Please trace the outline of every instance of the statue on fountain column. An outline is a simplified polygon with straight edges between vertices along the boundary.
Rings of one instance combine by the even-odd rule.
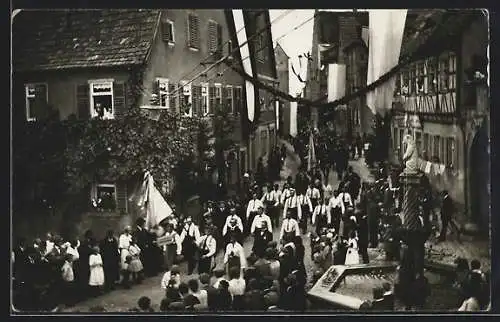
[[[412,136],[408,134],[406,134],[403,140],[404,145],[405,144],[406,148],[405,152],[403,156],[403,162],[405,162],[404,168],[404,172],[413,174],[414,173],[418,173],[419,169],[418,161],[419,161],[417,148]]]

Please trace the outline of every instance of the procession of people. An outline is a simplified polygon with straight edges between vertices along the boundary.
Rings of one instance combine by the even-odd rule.
[[[67,241],[49,232],[45,240],[38,239],[31,243],[21,239],[14,252],[15,304],[22,310],[49,309],[62,305],[70,307],[85,299],[119,287],[128,289],[148,278],[163,274],[160,287],[166,292],[161,302],[161,311],[193,310],[223,311],[228,310],[285,310],[302,311],[307,309],[306,290],[332,265],[353,265],[369,262],[368,248],[383,248],[388,261],[400,259],[402,244],[398,233],[401,226],[400,212],[402,203],[396,175],[381,166],[376,182],[364,182],[344,158],[349,159],[348,149],[337,143],[337,153],[345,154],[332,160],[323,156],[317,159],[325,160],[307,170],[305,158],[295,178],[289,177],[282,183],[264,179],[262,170],[257,178],[246,173],[243,179],[247,181],[237,195],[217,200],[208,200],[198,217],[184,216],[173,209],[173,213],[153,227],[147,227],[144,218],[138,218],[134,227],[127,226],[119,235],[109,230],[101,241],[91,231],[87,231],[82,240]],[[438,240],[445,240],[448,223],[452,223],[452,204],[447,193],[443,192],[443,205],[441,213],[442,230]],[[426,204],[431,197],[424,193],[422,212],[423,233],[429,233],[437,218]],[[489,303],[476,283],[463,280],[464,294],[473,294],[482,308]],[[327,177],[331,170],[337,171],[338,185],[333,188]],[[312,272],[305,267],[304,259],[307,252],[315,265]],[[138,311],[146,311],[151,300],[141,299]],[[357,141],[354,158],[363,155],[361,144]],[[269,169],[269,173],[277,173],[284,163],[273,164],[279,169]],[[243,245],[251,241],[252,246],[248,252]],[[311,246],[305,250],[304,243],[307,237]],[[187,282],[182,277],[191,277]]]

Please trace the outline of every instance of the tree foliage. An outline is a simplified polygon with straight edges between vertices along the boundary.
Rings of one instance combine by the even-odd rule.
[[[17,175],[14,179],[14,183],[17,187],[16,195],[24,195],[35,186],[41,186],[41,190],[52,193],[51,202],[55,204],[70,194],[77,193],[92,183],[126,181],[138,176],[146,170],[150,171],[159,184],[171,182],[174,176],[182,175],[177,171],[180,167],[183,174],[193,170],[197,154],[201,151],[197,148],[199,141],[204,137],[199,133],[205,129],[204,121],[196,117],[183,117],[177,114],[163,112],[157,121],[147,118],[140,109],[129,109],[124,117],[112,120],[91,119],[87,120],[70,120],[60,121],[49,118],[35,122],[25,123],[17,127],[14,135],[16,144],[14,150],[14,171]]]

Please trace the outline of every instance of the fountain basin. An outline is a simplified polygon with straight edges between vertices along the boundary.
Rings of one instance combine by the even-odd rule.
[[[377,287],[381,287],[385,281],[392,286],[397,282],[397,269],[398,263],[386,263],[384,264],[363,264],[346,266],[342,265],[335,265],[330,267],[309,291],[307,295],[313,310],[363,311],[372,309],[370,303],[373,298],[373,289]],[[431,294],[427,300],[427,304],[424,310],[447,310],[459,308],[461,299],[458,291],[452,287],[453,279],[449,279],[451,275],[435,267],[431,266],[426,268],[425,275],[429,282],[431,289]],[[395,307],[395,311],[404,309],[404,306],[396,300]]]

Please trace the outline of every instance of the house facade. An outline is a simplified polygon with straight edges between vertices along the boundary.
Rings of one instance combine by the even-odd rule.
[[[421,157],[438,165],[442,170],[428,176],[434,189],[438,191],[447,190],[458,206],[457,219],[465,224],[466,228],[487,230],[489,226],[489,180],[489,101],[488,86],[486,82],[487,72],[488,28],[487,17],[478,10],[431,10],[408,17],[402,47],[402,56],[414,49],[413,42],[422,42],[421,38],[427,36],[438,44],[401,71],[397,78],[392,123],[392,161],[398,164],[403,152],[403,137],[407,132],[414,137]],[[425,30],[417,36],[416,32],[419,28]]]
[[[241,145],[239,154],[240,166],[240,173],[242,174],[247,171],[254,172],[257,166],[259,158],[263,160],[265,165],[271,149],[277,144],[276,103],[276,97],[268,91],[255,86],[255,119],[249,126],[248,135],[241,140],[246,140],[246,146]],[[252,69],[254,76],[261,82],[269,86],[277,88],[279,84],[276,66],[276,62],[273,45],[273,41],[271,32],[269,10],[255,9],[250,9],[246,10],[242,10],[248,44],[249,57],[239,57],[240,53],[236,53],[240,60],[245,59],[250,59]],[[237,32],[233,23],[232,34],[233,43],[238,43]],[[235,21],[231,10],[226,10],[228,21]],[[246,115],[242,115],[242,123],[247,123],[249,122],[245,119]]]
[[[274,49],[276,60],[276,67],[278,76],[278,80],[279,84],[278,86],[279,90],[285,93],[289,93],[290,91],[289,83],[290,71],[289,72],[290,57],[286,53],[280,44],[278,43]],[[283,137],[287,137],[290,133],[290,101],[280,100],[279,103],[279,118],[278,122],[279,126],[279,132]]]
[[[224,53],[230,36],[224,10],[109,10],[70,11],[21,11],[13,20],[13,119],[32,123],[42,118],[48,106],[58,111],[60,120],[87,119],[100,113],[104,119],[120,118],[127,109],[151,105],[152,98],[157,97],[154,106],[162,110],[172,110],[189,115],[211,116],[217,108],[224,108],[235,122],[234,140],[240,143],[240,132],[239,111],[243,101],[242,77],[233,71],[215,63]],[[135,214],[131,214],[128,196],[132,188],[128,182],[96,182],[88,194],[89,202],[101,195],[111,196],[116,206],[115,210],[105,214],[92,211],[72,220],[81,222],[79,231],[92,227],[101,230],[132,222]],[[232,181],[237,179],[238,167],[236,161],[230,169]]]
[[[317,100],[321,98],[327,103],[328,89],[328,64],[339,64],[348,65],[353,54],[351,48],[354,42],[359,41],[362,37],[362,27],[368,25],[368,12],[341,11],[335,12],[317,10],[315,16],[313,25],[312,54],[312,59],[309,64],[307,73],[306,98],[312,100]],[[348,132],[352,112],[349,106],[338,106],[335,111],[328,111],[326,117],[318,116],[317,110],[313,108],[312,116],[317,125],[319,120],[326,121],[333,121],[337,134],[346,135]],[[365,111],[360,108],[361,112]]]

